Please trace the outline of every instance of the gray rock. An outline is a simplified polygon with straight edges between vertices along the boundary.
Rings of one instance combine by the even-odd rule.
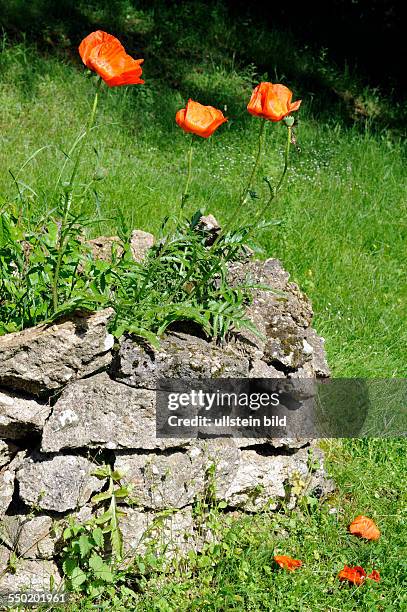
[[[220,347],[214,343],[208,342],[203,339],[180,332],[175,332],[167,335],[162,341],[158,350],[147,348],[129,339],[124,339],[121,344],[118,356],[112,376],[130,386],[156,390],[158,378],[182,378],[186,379],[223,378],[244,378],[249,376],[249,359],[241,354],[232,346]]]
[[[14,456],[18,451],[18,447],[12,443],[4,440],[0,440],[0,468],[1,468],[11,462],[11,461]]]
[[[260,360],[280,371],[293,371],[303,366],[306,362],[311,360],[312,348],[304,342],[306,331],[312,321],[312,309],[308,298],[300,291],[295,283],[289,282],[289,275],[282,267],[280,261],[273,259],[269,259],[263,262],[254,260],[247,262],[237,262],[230,265],[229,279],[232,285],[238,285],[246,281],[270,287],[271,291],[257,289],[253,291],[253,303],[247,308],[247,314],[264,338],[258,338],[252,331],[242,330],[237,336],[237,341],[242,351],[251,356],[251,360],[256,364]]]
[[[13,497],[15,486],[15,477],[17,469],[21,466],[26,456],[25,451],[20,451],[10,463],[0,469],[0,517],[2,517],[8,509],[11,503]]]
[[[93,314],[79,313],[52,325],[41,325],[18,332],[0,336],[0,385],[14,389],[19,389],[35,395],[45,394],[60,388],[69,382],[88,375],[107,366],[111,360],[110,351],[113,345],[113,337],[107,332],[106,325],[113,313],[111,308]]]
[[[7,548],[1,544],[0,545],[0,575],[2,575],[5,571],[7,568],[11,551]]]
[[[21,396],[0,390],[0,437],[15,440],[25,437],[27,434],[40,433],[51,410],[50,406],[36,401],[32,399],[27,399]]]
[[[37,507],[43,510],[62,512],[78,508],[86,503],[94,492],[99,491],[103,485],[103,481],[90,474],[98,466],[83,457],[64,455],[51,458],[35,453],[26,459],[17,471],[16,476],[19,486],[20,497],[27,505]]]
[[[120,238],[117,236],[99,236],[99,237],[85,241],[90,246],[93,258],[97,260],[108,261],[108,262],[112,261],[113,254],[115,254],[119,257],[122,255],[124,250]]]
[[[221,231],[221,227],[215,217],[211,214],[201,216],[198,223],[196,227],[197,230],[206,234],[205,246],[210,246],[214,243]]]
[[[312,348],[312,364],[314,372],[317,377],[330,377],[330,370],[328,365],[325,351],[324,346],[325,341],[323,337],[318,336],[316,332],[313,328],[309,327],[306,331],[306,339],[309,344]]]
[[[147,549],[155,550],[157,554],[163,555],[170,559],[183,554],[196,547],[196,536],[191,508],[187,507],[175,512],[171,511],[159,514],[142,512],[132,508],[125,508],[126,516],[121,518],[121,526],[123,537],[125,556],[131,561],[135,554],[144,554]]]
[[[239,459],[239,450],[231,439],[215,439],[202,442],[195,442],[185,453],[177,452],[169,455],[157,454],[121,454],[116,457],[115,469],[124,474],[124,480],[132,485],[132,497],[137,505],[156,510],[161,510],[169,508],[181,508],[191,504],[198,498],[203,496],[208,482],[208,471],[211,466],[215,466],[214,479],[219,483],[230,482],[236,472]]]
[[[54,556],[56,539],[53,533],[53,520],[48,516],[37,516],[32,518],[26,515],[3,516],[0,526],[0,535],[4,543],[15,552],[20,557],[28,559],[50,559]]]
[[[55,405],[51,416],[45,425],[42,441],[42,451],[47,452],[55,452],[65,448],[98,447],[112,449],[121,448],[146,449],[163,448],[182,445],[182,439],[156,439],[155,392],[144,389],[134,389],[110,379],[106,373],[101,373],[87,379],[74,382],[65,389]]]
[[[15,573],[7,572],[0,575],[0,594],[7,594],[11,592],[38,591],[51,591],[51,585],[53,590],[61,584],[61,578],[59,574],[57,566],[52,561],[44,560],[30,560],[20,559],[17,564]]]
[[[131,234],[130,243],[130,247],[133,259],[137,262],[143,261],[147,252],[154,244],[155,240],[154,236],[150,233],[135,229]]]
[[[136,505],[155,511],[171,508],[182,508],[207,495],[208,487],[218,500],[226,501],[228,506],[246,511],[258,511],[265,507],[276,508],[282,499],[286,499],[286,490],[294,473],[298,473],[301,478],[311,477],[308,464],[309,447],[305,447],[292,454],[277,455],[272,446],[266,443],[240,449],[233,439],[215,439],[196,442],[184,453],[179,452],[169,455],[145,454],[121,454],[116,457],[115,468],[124,474],[124,480],[132,485],[132,495]],[[324,484],[325,474],[322,465],[312,478],[315,487]],[[305,440],[290,441],[286,439],[285,444],[295,449],[306,444]]]

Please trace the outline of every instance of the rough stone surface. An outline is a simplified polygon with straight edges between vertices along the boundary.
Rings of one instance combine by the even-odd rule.
[[[91,374],[108,365],[111,360],[110,351],[113,345],[113,337],[107,332],[106,325],[113,312],[110,308],[90,315],[78,313],[71,318],[52,325],[41,325],[19,332],[13,333],[0,337],[0,385],[13,389],[22,390],[35,395],[48,394],[74,380]]]
[[[141,262],[144,258],[148,250],[153,246],[155,241],[154,237],[151,233],[145,232],[141,230],[133,230],[130,240],[130,247],[133,259],[138,262]]]
[[[162,341],[158,350],[154,350],[135,343],[128,339],[123,340],[117,357],[112,376],[130,386],[152,389],[157,389],[157,379],[164,378],[202,379],[207,378],[240,378],[248,377],[249,371],[249,359],[243,356],[232,347],[222,348],[203,339],[180,332],[174,332],[165,337]]]
[[[314,336],[308,333],[312,318],[312,309],[308,298],[301,292],[296,284],[289,281],[289,275],[282,267],[277,259],[269,259],[263,262],[253,260],[243,264],[235,263],[230,266],[230,282],[236,285],[249,281],[268,286],[272,291],[258,289],[253,291],[253,302],[248,308],[247,313],[263,336],[262,340],[246,329],[238,333],[237,342],[243,352],[251,356],[255,378],[261,371],[268,373],[264,368],[264,363],[285,374],[299,369],[309,362],[311,375],[316,375],[319,369],[325,370],[317,359],[320,359],[319,346]],[[318,354],[314,367],[314,346]]]
[[[20,557],[28,559],[50,559],[54,556],[56,539],[53,533],[53,520],[48,516],[38,516],[31,518],[26,515],[16,515],[12,516],[3,516],[0,526],[0,536],[4,543]]]
[[[187,507],[175,512],[171,512],[166,515],[158,516],[153,513],[140,511],[129,507],[126,511],[127,515],[122,518],[121,524],[122,528],[125,553],[129,560],[136,554],[143,554],[147,548],[154,550],[169,557],[173,557],[178,554],[183,554],[195,548],[197,539],[194,530],[194,524],[191,507]]]
[[[155,510],[161,510],[167,508],[181,508],[190,504],[204,494],[208,479],[207,472],[211,465],[216,465],[216,480],[219,486],[223,486],[224,481],[229,482],[237,470],[240,452],[232,440],[226,439],[216,439],[203,442],[195,442],[184,452],[175,452],[169,455],[157,454],[121,454],[116,457],[115,468],[123,474],[126,481],[133,485],[132,495],[138,505]]]
[[[20,451],[9,464],[0,469],[0,517],[2,517],[8,509],[12,500],[15,488],[15,478],[16,472],[23,462],[25,458],[26,454],[24,451]]]
[[[3,438],[16,440],[24,437],[28,434],[37,433],[41,433],[46,420],[50,413],[51,409],[49,405],[42,403],[42,404],[32,399],[28,399],[5,391],[0,391],[0,437]]]
[[[6,594],[11,592],[36,591],[50,591],[51,580],[55,590],[60,584],[61,578],[57,567],[54,562],[47,560],[30,560],[20,559],[17,564],[15,573],[6,573],[0,576],[0,593]]]
[[[19,485],[20,497],[28,505],[34,505],[44,510],[63,512],[74,509],[83,505],[88,501],[92,494],[102,488],[103,482],[90,474],[97,466],[85,458],[78,456],[61,455],[50,458],[41,454],[35,453],[26,459],[18,470],[16,476]]]
[[[67,387],[55,405],[51,416],[45,426],[42,442],[42,451],[47,452],[55,452],[65,448],[96,447],[112,449],[120,448],[147,449],[162,448],[182,445],[182,440],[156,439],[155,400],[155,392],[144,389],[134,389],[126,385],[111,380],[106,373],[100,373],[88,379],[73,383]]]
[[[109,237],[105,236],[101,236],[96,238],[85,241],[90,246],[93,258],[97,260],[107,261],[111,261],[114,254],[119,258],[123,253],[123,249],[120,238],[117,236],[113,236]]]
[[[18,447],[11,442],[0,439],[0,468],[1,468],[11,462],[11,461],[14,456],[18,451]]]

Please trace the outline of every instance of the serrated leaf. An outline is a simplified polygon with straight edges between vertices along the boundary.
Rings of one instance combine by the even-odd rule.
[[[83,534],[79,537],[78,544],[80,552],[81,558],[85,558],[90,555],[89,554],[93,547],[93,544],[92,544],[88,535]]]
[[[102,530],[99,528],[95,528],[92,532],[92,536],[95,543],[99,548],[103,548],[104,546],[104,538]]]
[[[110,568],[103,560],[99,555],[92,555],[89,560],[89,566],[93,571],[96,577],[101,580],[105,582],[113,582],[113,576],[112,572]]]
[[[110,474],[110,466],[101,466],[92,471],[92,475],[96,476],[97,478],[102,479],[107,478]]]
[[[100,502],[103,501],[110,499],[112,495],[112,493],[108,490],[109,491],[102,492],[95,495],[91,498],[91,502],[95,504]]]
[[[65,559],[63,563],[63,571],[66,576],[71,577],[73,572],[78,565],[76,560],[72,557]]]
[[[87,575],[85,573],[80,567],[75,567],[70,578],[71,583],[74,590],[78,589],[87,579]]]

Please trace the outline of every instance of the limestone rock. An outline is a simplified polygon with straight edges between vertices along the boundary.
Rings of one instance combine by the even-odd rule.
[[[255,260],[247,262],[237,262],[230,265],[229,278],[232,285],[238,285],[246,281],[269,286],[271,291],[257,289],[253,291],[253,303],[247,308],[247,315],[253,322],[264,338],[259,338],[250,331],[242,330],[237,336],[237,341],[243,351],[251,356],[252,360],[260,360],[280,371],[293,371],[303,366],[306,362],[311,360],[312,348],[306,341],[306,330],[312,322],[312,309],[308,298],[300,291],[295,283],[289,282],[289,275],[282,267],[280,262],[275,259],[269,259],[263,262]]]
[[[97,467],[94,463],[80,456],[61,455],[50,458],[45,455],[34,453],[24,461],[21,467],[17,470],[16,477],[19,484],[20,497],[27,505],[39,507],[43,510],[49,510],[62,513],[68,510],[73,510],[85,504],[94,492],[99,491],[103,485],[103,481],[90,474]]]
[[[267,504],[269,508],[275,508],[286,496],[286,489],[293,474],[298,473],[301,478],[312,481],[314,487],[322,487],[325,476],[322,465],[313,476],[309,473],[308,458],[309,448],[305,447],[291,454],[277,454],[271,445],[264,443],[240,449],[233,439],[212,439],[194,442],[185,453],[178,452],[170,455],[146,454],[120,454],[116,457],[115,468],[124,474],[125,481],[132,485],[132,495],[136,505],[155,511],[170,508],[182,508],[205,496],[208,485],[214,487],[217,499],[226,501],[229,507],[250,511],[259,511]],[[291,448],[296,449],[296,445],[293,441]]]
[[[179,554],[184,554],[197,546],[191,507],[186,507],[181,510],[160,515],[144,512],[131,508],[125,508],[126,516],[121,518],[121,526],[126,557],[131,560],[134,555],[145,553],[147,546],[156,550],[158,554],[163,554],[170,559]]]
[[[239,460],[239,451],[232,440],[224,439],[216,439],[203,442],[197,441],[185,452],[176,452],[169,455],[159,454],[118,454],[115,463],[115,469],[124,474],[124,480],[132,485],[132,497],[137,505],[156,510],[162,510],[168,508],[181,508],[191,504],[198,498],[204,495],[208,477],[208,471],[211,465],[215,465],[217,483],[229,482],[236,471]]]
[[[86,241],[89,246],[90,246],[93,258],[97,260],[108,261],[109,263],[112,259],[114,252],[119,258],[123,253],[123,249],[120,238],[117,236],[100,236]]]
[[[7,572],[0,576],[0,594],[7,594],[12,592],[35,591],[50,591],[51,583],[54,589],[60,585],[61,581],[57,566],[52,561],[44,560],[30,560],[20,559],[17,564],[15,573]],[[7,568],[7,562],[2,559],[6,559],[6,555],[0,551],[0,559]]]
[[[312,363],[313,369],[317,377],[330,377],[330,370],[328,365],[325,351],[324,346],[325,341],[323,337],[318,336],[316,332],[313,328],[309,327],[306,331],[306,340],[312,348]]]
[[[106,373],[101,373],[87,379],[74,382],[65,389],[55,405],[51,416],[45,425],[42,441],[42,452],[55,452],[65,448],[98,447],[112,449],[121,448],[146,449],[163,448],[182,445],[182,439],[156,439],[155,392],[144,389],[134,389],[110,379]]]
[[[14,456],[18,451],[18,447],[13,444],[13,443],[0,439],[0,468],[1,468],[11,462],[11,461]]]
[[[148,250],[153,246],[155,241],[154,236],[150,233],[135,229],[131,234],[130,243],[130,247],[133,259],[137,262],[141,262],[144,258]]]
[[[210,246],[214,243],[217,237],[221,233],[221,228],[217,220],[212,214],[211,214],[201,216],[197,225],[196,224],[196,229],[206,235],[205,245]]]
[[[36,401],[32,399],[27,399],[21,396],[3,391],[0,391],[0,437],[3,438],[16,440],[32,433],[40,433],[51,410],[50,406]]]
[[[8,509],[11,503],[13,497],[15,486],[15,478],[16,472],[23,462],[25,458],[26,454],[24,451],[20,451],[9,464],[0,469],[0,517],[2,517]]]
[[[114,366],[112,376],[129,386],[151,389],[157,389],[157,379],[162,378],[200,379],[209,378],[244,378],[249,376],[249,359],[230,346],[220,347],[216,344],[194,336],[179,332],[173,332],[163,338],[158,350],[147,348],[129,339],[124,339],[121,344],[118,356]]]
[[[111,359],[110,351],[114,342],[113,337],[107,332],[106,325],[113,313],[111,308],[93,314],[85,313],[77,313],[52,325],[41,325],[0,337],[0,385],[38,395],[49,393],[60,388],[71,381],[91,374],[107,366]]]
[[[0,526],[0,536],[7,546],[14,551],[19,557],[23,557],[27,559],[51,559],[54,555],[56,539],[53,534],[53,520],[48,516],[38,516],[31,518],[25,515],[3,516]]]

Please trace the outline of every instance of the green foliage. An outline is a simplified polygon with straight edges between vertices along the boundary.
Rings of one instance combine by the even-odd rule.
[[[208,491],[201,507],[195,506],[196,521],[200,513],[211,519],[211,528],[216,537],[206,542],[198,552],[191,550],[184,558],[177,556],[165,563],[159,554],[137,555],[110,592],[105,591],[104,602],[117,609],[131,608],[141,612],[152,612],[232,610],[238,612],[245,610],[256,612],[285,610],[289,612],[339,610],[346,612],[378,610],[401,612],[406,608],[405,516],[407,499],[402,484],[406,466],[405,442],[401,440],[337,440],[324,442],[328,460],[328,468],[339,488],[327,501],[313,498],[311,504],[304,498],[301,507],[289,510],[284,504],[278,511],[266,511],[253,515],[222,513],[210,501],[213,491],[213,469],[207,474]],[[377,569],[381,574],[381,583],[368,581],[360,587],[340,583],[336,575],[346,565],[362,565],[367,570]],[[349,534],[347,527],[354,517],[362,513],[372,517],[381,529],[381,538],[376,542],[363,541]],[[286,554],[303,561],[302,567],[293,573],[278,568],[272,559],[276,554]],[[88,610],[102,600],[89,597],[73,602],[71,611]],[[315,460],[310,454],[310,467],[316,467]]]
[[[114,266],[93,259],[89,248],[84,241],[83,227],[86,220],[80,215],[72,216],[65,229],[64,238],[66,245],[63,253],[58,284],[58,308],[54,309],[52,298],[52,289],[59,250],[60,223],[57,216],[52,215],[39,220],[37,224],[30,223],[28,228],[25,222],[14,213],[3,211],[0,218],[0,335],[8,332],[17,331],[44,321],[49,321],[76,309],[97,309],[111,298],[111,286],[110,275]]]
[[[195,213],[191,222],[182,221],[173,234],[163,236],[142,264],[133,261],[128,240],[120,246],[121,254],[113,249],[111,261],[95,260],[85,239],[83,228],[91,222],[82,215],[71,215],[63,227],[56,213],[37,223],[29,232],[22,219],[9,212],[2,212],[0,226],[0,334],[22,329],[44,321],[50,321],[77,309],[94,310],[111,305],[116,311],[111,331],[118,337],[127,332],[139,335],[154,345],[169,326],[181,321],[189,321],[199,326],[208,337],[223,339],[230,332],[242,327],[255,328],[245,315],[245,309],[251,298],[250,281],[238,287],[231,287],[227,280],[228,263],[244,255],[245,244],[249,241],[248,228],[226,233],[211,247],[207,246],[208,235],[197,226],[201,211]],[[53,304],[52,289],[58,268],[57,294],[58,302],[56,310]]]
[[[108,486],[106,490],[93,496],[92,501],[96,511],[98,506],[105,508],[103,512],[86,522],[81,524],[72,518],[62,534],[65,545],[62,550],[61,559],[63,572],[71,589],[76,592],[83,592],[93,598],[98,597],[103,594],[108,585],[119,580],[120,574],[117,570],[117,563],[123,558],[123,542],[119,522],[121,517],[126,513],[118,507],[119,503],[127,503],[131,501],[129,488],[121,482],[123,476],[106,464],[96,469],[93,475],[102,480],[108,480]]]

